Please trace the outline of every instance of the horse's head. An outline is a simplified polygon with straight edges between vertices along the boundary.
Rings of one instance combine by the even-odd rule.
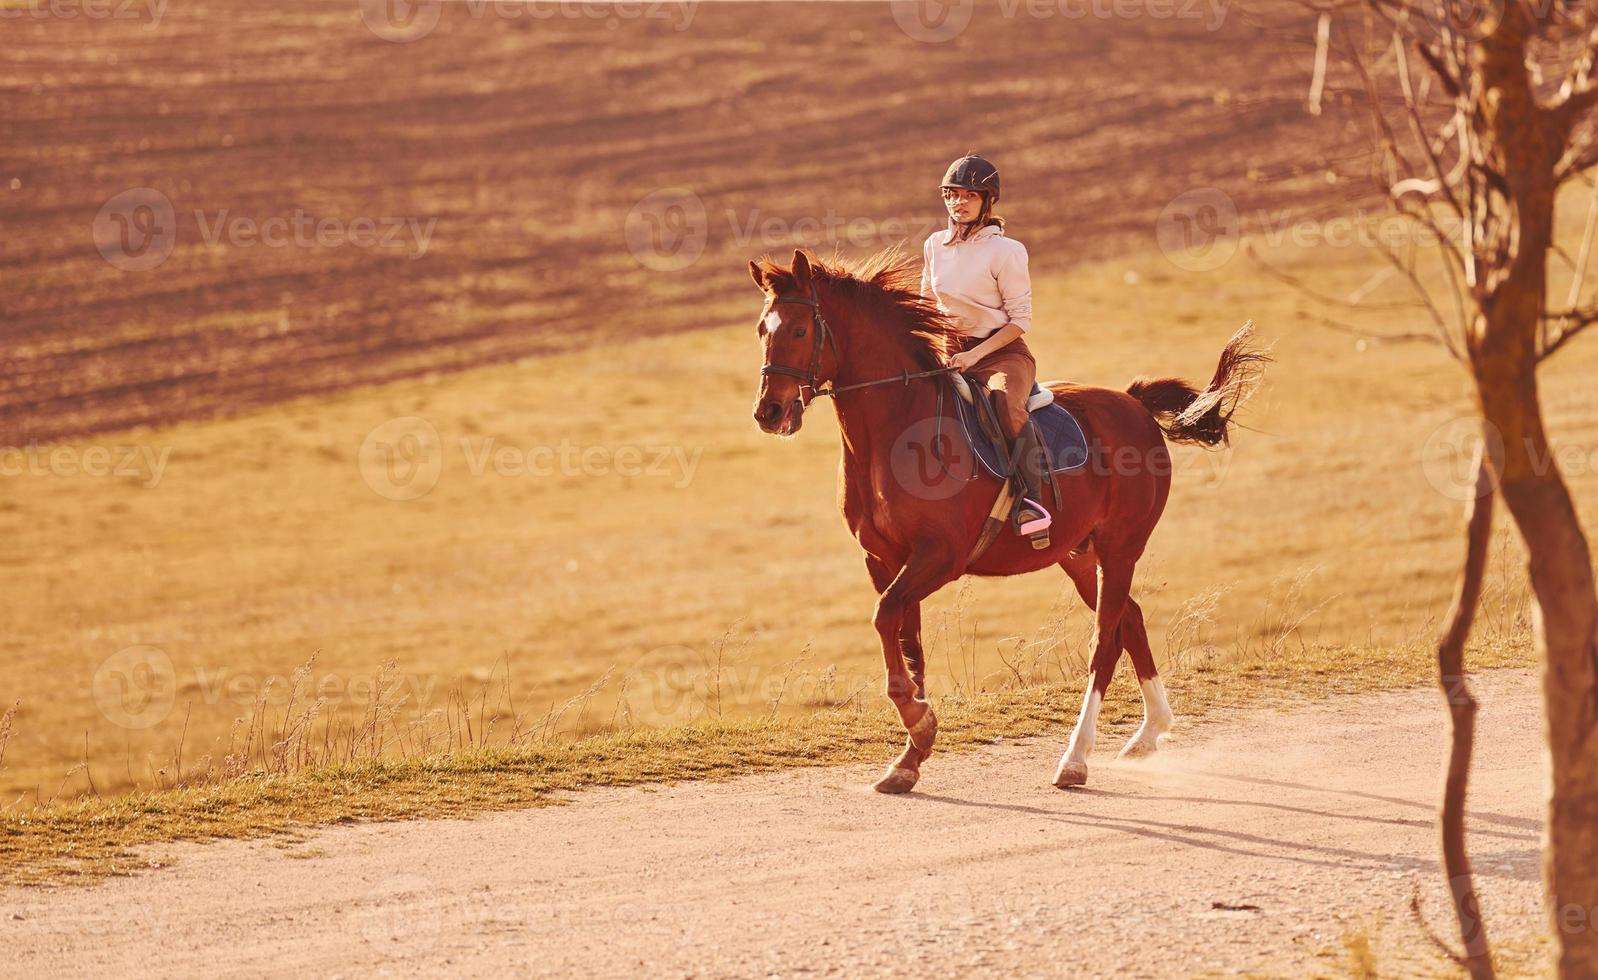
[[[766,296],[757,329],[765,349],[754,417],[764,432],[787,436],[798,432],[801,427],[804,410],[815,396],[817,387],[830,380],[837,364],[827,322],[819,304],[815,273],[806,254],[796,249],[791,270],[783,270],[768,263],[750,262],[751,275]]]

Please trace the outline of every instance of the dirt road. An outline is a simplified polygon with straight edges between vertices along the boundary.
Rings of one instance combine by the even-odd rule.
[[[750,976],[851,975],[1163,976],[1242,971],[1276,975],[1340,974],[1347,928],[1366,931],[1385,976],[1438,968],[1405,911],[1416,882],[1434,921],[1444,922],[1431,822],[1444,714],[1430,689],[1220,717],[1183,726],[1158,761],[1113,763],[1118,736],[1101,737],[1090,789],[1060,793],[1047,784],[1064,738],[1003,745],[976,754],[934,757],[917,794],[885,799],[865,789],[875,771],[858,767],[802,770],[717,784],[585,792],[570,805],[456,821],[340,827],[301,840],[177,846],[153,855],[167,868],[93,888],[0,891],[0,975],[319,975],[324,976],[539,975]],[[1540,928],[1538,869],[1540,762],[1537,688],[1531,674],[1514,670],[1480,679],[1484,708],[1473,799],[1472,840],[1491,928],[1499,938],[1531,935]]]

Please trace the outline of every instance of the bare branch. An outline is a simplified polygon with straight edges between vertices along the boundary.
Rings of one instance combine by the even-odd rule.
[[[1360,286],[1349,293],[1347,300],[1351,305],[1357,305],[1363,302],[1364,298],[1390,279],[1396,270],[1389,268],[1383,268],[1374,273]]]
[[[1446,93],[1451,98],[1458,98],[1463,90],[1462,80],[1454,70],[1443,63],[1442,57],[1427,44],[1416,42],[1417,51],[1427,63],[1433,74],[1443,86]]]
[[[1574,270],[1572,282],[1567,301],[1567,306],[1574,308],[1579,301],[1595,229],[1598,224],[1598,183],[1594,183],[1590,202],[1582,242],[1576,259],[1573,264]]]
[[[1410,311],[1421,305],[1417,302],[1397,302],[1367,303],[1338,298],[1318,291],[1310,287],[1300,279],[1271,265],[1260,255],[1251,242],[1245,242],[1244,251],[1262,270],[1278,281],[1293,288],[1309,298],[1321,303],[1349,309],[1356,309],[1366,311]]]
[[[1459,249],[1446,239],[1442,239],[1445,245],[1444,254],[1448,260],[1441,263],[1448,280],[1448,292],[1453,301],[1456,319],[1460,326],[1462,336],[1469,337],[1470,319],[1466,311],[1464,285],[1461,281],[1464,271],[1464,266]],[[1468,216],[1464,221],[1464,226],[1468,228]]]
[[[1439,822],[1442,855],[1464,950],[1462,962],[1473,978],[1491,978],[1494,974],[1489,945],[1466,847],[1464,819],[1477,704],[1470,690],[1463,664],[1463,654],[1481,594],[1488,555],[1495,491],[1495,473],[1484,447],[1488,444],[1485,434],[1475,454],[1475,494],[1468,504],[1466,556],[1445,629],[1437,648],[1438,679],[1450,713],[1451,731],[1450,748]]]
[[[1562,183],[1598,165],[1598,133],[1590,130],[1573,138],[1568,148],[1556,165],[1554,175],[1556,182]]]
[[[1582,53],[1574,60],[1567,75],[1551,103],[1546,107],[1553,115],[1562,132],[1568,134],[1581,117],[1598,104],[1598,80],[1593,74],[1595,56],[1598,56],[1598,26],[1594,26],[1585,36]]]
[[[1407,196],[1392,198],[1390,202],[1398,213],[1424,227],[1435,235],[1437,243],[1442,247],[1445,255],[1451,261],[1463,272],[1464,266],[1464,257],[1449,231],[1443,228],[1426,205]],[[1457,215],[1463,228],[1468,226],[1468,216],[1462,213]]]
[[[1382,106],[1382,99],[1375,81],[1364,60],[1353,46],[1352,40],[1344,39],[1345,59],[1358,75],[1370,112],[1372,125],[1385,161],[1394,164],[1382,182],[1382,191],[1389,197],[1400,197],[1403,192],[1395,191],[1395,186],[1418,170],[1408,159],[1390,125]]]
[[[1316,34],[1316,50],[1313,75],[1308,98],[1308,110],[1311,115],[1319,116],[1322,112],[1322,100],[1327,64],[1331,22],[1331,13],[1323,12],[1319,17]]]
[[[1406,114],[1414,140],[1424,150],[1433,180],[1437,186],[1435,191],[1427,192],[1440,195],[1456,215],[1464,215],[1452,188],[1463,175],[1468,162],[1463,140],[1464,126],[1457,127],[1461,137],[1460,159],[1452,172],[1445,172],[1438,158],[1439,146],[1426,138],[1423,121],[1411,81],[1405,49],[1406,45],[1403,36],[1395,32],[1393,36],[1393,47],[1398,78],[1404,99]],[[1396,184],[1392,192],[1397,197],[1403,193]],[[1457,124],[1459,113],[1456,107],[1455,120]]]
[[[1442,315],[1432,298],[1429,292],[1411,267],[1401,262],[1396,254],[1389,248],[1384,245],[1378,245],[1378,250],[1405,278],[1424,305],[1433,321],[1438,340],[1455,360],[1463,360],[1463,355],[1446,325]]]
[[[1598,320],[1598,305],[1584,309],[1577,306],[1580,298],[1595,232],[1598,228],[1598,182],[1594,182],[1582,240],[1577,256],[1572,263],[1573,271],[1567,302],[1567,310],[1547,312],[1538,325],[1539,339],[1538,362],[1547,359],[1561,347]]]
[[[1404,332],[1384,333],[1365,330],[1320,314],[1316,314],[1311,317],[1317,324],[1332,331],[1352,336],[1365,341],[1377,343],[1421,343],[1441,346],[1441,342],[1434,332]]]
[[[1420,888],[1417,882],[1412,888],[1410,904],[1411,915],[1422,934],[1442,956],[1457,966],[1464,968],[1466,964],[1465,958],[1453,950],[1431,925],[1424,914],[1421,903]]]
[[[1547,332],[1537,354],[1538,362],[1545,361],[1574,338],[1598,321],[1598,307],[1581,311],[1565,311],[1549,315],[1548,319],[1562,321],[1557,329]]]

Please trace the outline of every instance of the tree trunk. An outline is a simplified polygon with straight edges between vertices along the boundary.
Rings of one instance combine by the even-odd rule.
[[[1534,596],[1534,629],[1541,660],[1546,714],[1545,729],[1552,777],[1548,804],[1544,873],[1562,977],[1598,978],[1598,607],[1588,546],[1564,482],[1553,465],[1536,404],[1486,385],[1481,389],[1487,420],[1515,436],[1506,437],[1501,493],[1527,547],[1529,575]]]
[[[1481,262],[1492,277],[1477,286],[1480,313],[1471,332],[1469,348],[1483,415],[1503,439],[1499,490],[1527,548],[1529,577],[1535,598],[1534,629],[1543,671],[1547,737],[1552,774],[1544,867],[1562,977],[1598,978],[1598,601],[1588,545],[1569,494],[1550,449],[1541,414],[1536,376],[1538,328],[1545,310],[1547,258],[1552,242],[1555,191],[1554,168],[1565,142],[1534,99],[1525,65],[1531,14],[1520,4],[1511,4],[1501,26],[1476,45],[1474,55],[1482,82],[1483,150],[1498,162],[1513,213],[1514,233],[1507,263]]]

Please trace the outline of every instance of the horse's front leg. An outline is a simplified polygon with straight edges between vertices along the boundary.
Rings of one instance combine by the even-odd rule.
[[[915,696],[923,700],[928,699],[925,677],[925,657],[921,639],[921,603],[909,604],[905,612],[899,636],[901,654],[908,668],[914,687]]]
[[[924,658],[920,641],[920,602],[952,577],[950,556],[931,549],[917,551],[882,590],[874,620],[883,648],[887,679],[887,695],[898,711],[908,734],[905,749],[873,788],[882,793],[905,793],[914,787],[919,779],[921,765],[931,753],[937,730],[937,719],[925,695]],[[883,573],[873,567],[874,580]]]

